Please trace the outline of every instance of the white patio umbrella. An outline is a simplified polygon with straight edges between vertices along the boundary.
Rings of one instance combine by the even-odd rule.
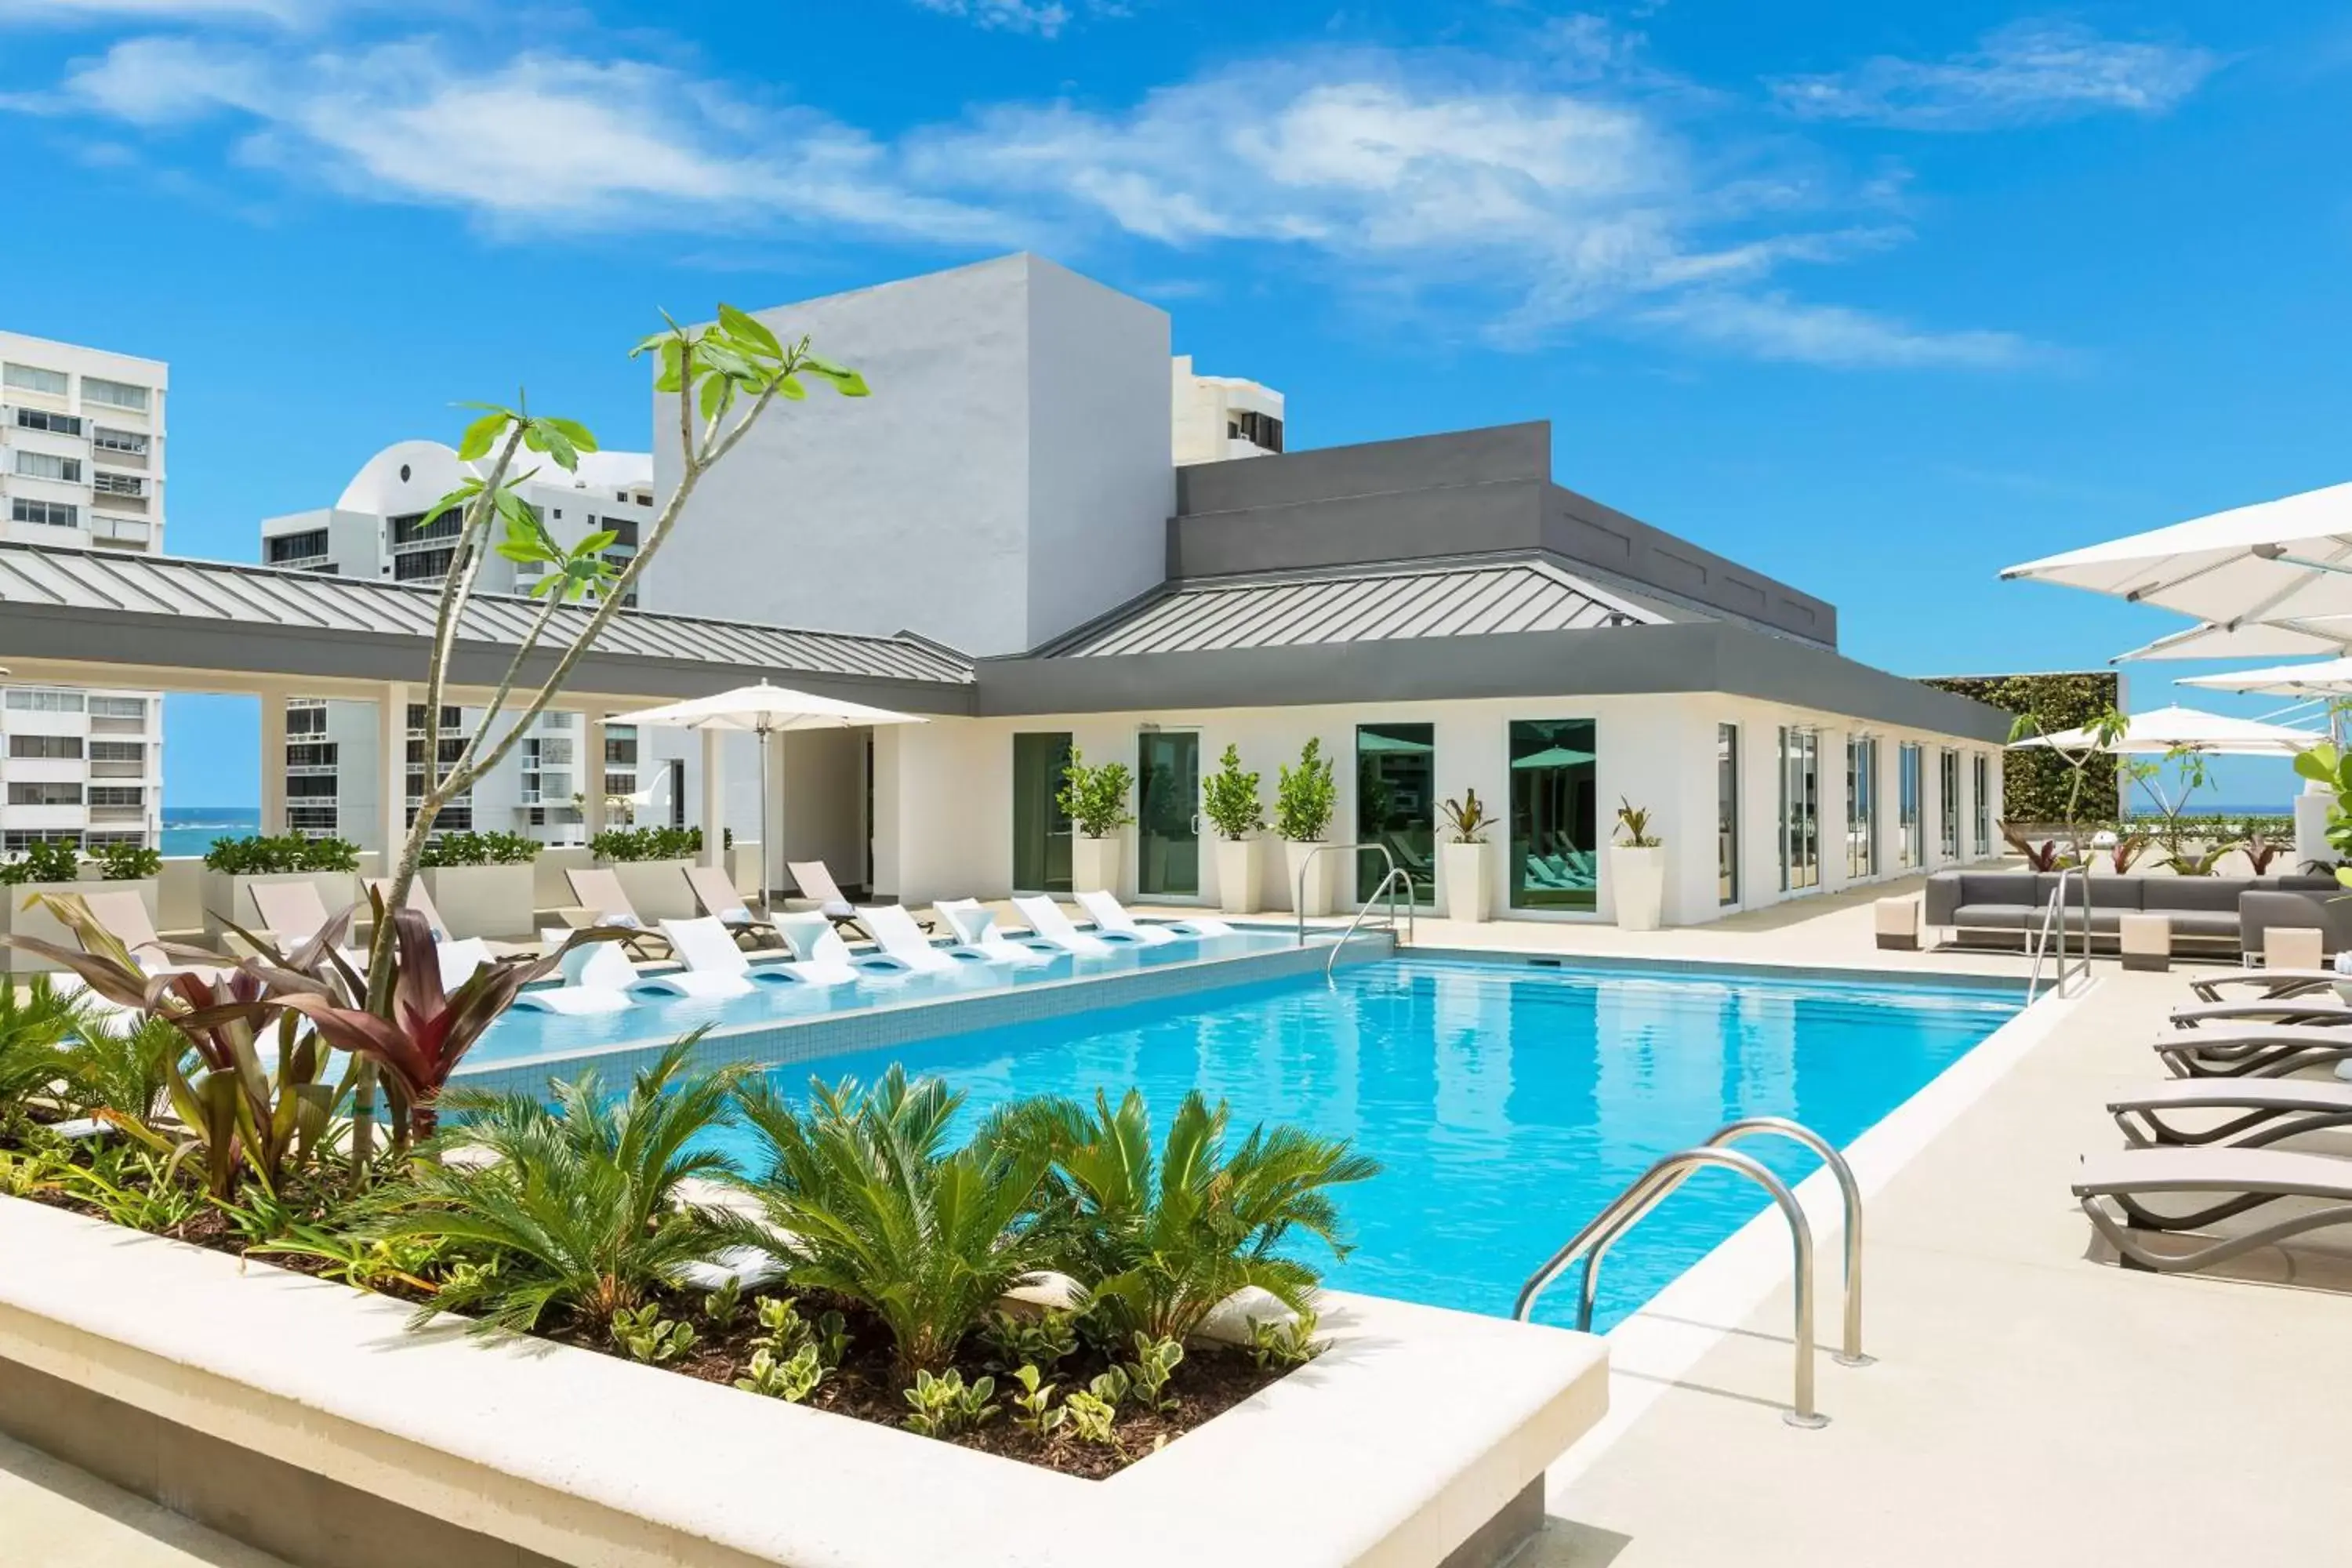
[[[766,874],[770,853],[769,798],[769,736],[778,732],[926,722],[921,717],[772,685],[765,681],[711,696],[613,716],[605,722],[753,732],[760,737],[761,839],[761,899],[764,907],[768,894]],[[705,830],[719,834],[719,826],[712,823]]]
[[[2352,694],[2352,656],[2310,662],[2254,669],[2180,679],[2176,684],[2216,689],[2294,697]]]
[[[2352,615],[2352,482],[2230,510],[2009,568],[2000,576],[2057,583],[2168,608],[2231,632],[2241,626]]]
[[[2132,715],[2126,733],[2113,743],[2101,746],[2085,728],[2012,742],[2011,749],[2051,747],[2065,750],[2097,750],[2126,754],[2163,754],[2180,748],[2218,754],[2291,756],[2326,739],[2314,732],[2176,706]]]
[[[2116,657],[2116,660],[2282,658],[2301,656],[2335,657],[2352,650],[2352,616],[2326,616],[2276,622],[2247,622],[2232,626],[2210,622],[2166,635]]]

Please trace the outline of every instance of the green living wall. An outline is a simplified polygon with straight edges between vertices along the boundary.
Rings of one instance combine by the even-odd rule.
[[[2121,679],[2116,672],[2093,672],[1936,678],[1921,682],[1998,707],[2015,715],[2033,714],[2045,734],[2081,726],[2121,701]],[[2057,823],[2064,820],[2071,780],[2069,765],[2058,753],[2042,748],[2005,752],[2003,766],[2004,817],[2014,822]],[[2116,767],[2113,757],[2102,756],[2091,760],[2077,810],[2080,821],[2111,819],[2120,815]]]

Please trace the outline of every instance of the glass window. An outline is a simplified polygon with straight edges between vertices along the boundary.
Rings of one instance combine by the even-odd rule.
[[[150,450],[150,437],[142,433],[118,430],[104,426],[94,426],[90,436],[93,447],[100,450],[132,455],[144,455]]]
[[[1200,736],[1197,731],[1149,729],[1139,732],[1136,784],[1137,849],[1137,890],[1141,895],[1192,897],[1200,892]]]
[[[19,710],[52,712],[83,712],[85,705],[84,696],[81,692],[19,688],[6,691],[5,708]]]
[[[1916,743],[1901,743],[1898,753],[1898,822],[1899,866],[1907,868],[1919,867],[1924,858],[1924,823],[1922,810],[1923,768],[1922,747]]]
[[[322,528],[299,532],[268,537],[264,542],[266,563],[271,564],[281,564],[288,562],[322,557],[329,552],[329,531]]]
[[[83,755],[83,742],[79,737],[53,735],[18,734],[8,737],[8,755],[13,758],[33,760],[80,760]]]
[[[1781,890],[1793,893],[1813,889],[1820,886],[1819,843],[1819,733],[1811,729],[1783,726],[1779,729],[1780,774],[1780,835]]]
[[[1507,732],[1510,781],[1507,864],[1510,906],[1520,909],[1591,911],[1597,908],[1598,818],[1595,723],[1591,721],[1513,721]]]
[[[89,700],[89,712],[94,717],[100,717],[142,721],[147,717],[147,701],[142,698],[112,696],[93,696]]]
[[[1948,862],[1958,859],[1960,840],[1959,757],[1956,750],[1946,748],[1941,751],[1939,760],[1938,842],[1941,858]]]
[[[1057,802],[1073,745],[1068,732],[1017,733],[1013,737],[1013,879],[1014,888],[1024,892],[1066,892],[1072,889],[1072,826]]]
[[[1875,837],[1878,765],[1878,744],[1874,738],[1849,737],[1847,751],[1848,791],[1847,872],[1850,879],[1860,879],[1876,874]]]
[[[1384,846],[1409,877],[1415,903],[1430,902],[1434,898],[1435,795],[1433,725],[1425,723],[1360,725],[1357,731],[1357,840]],[[1370,898],[1387,869],[1386,863],[1366,852],[1358,856],[1358,900]]]
[[[10,363],[0,373],[0,383],[10,388],[57,396],[65,396],[69,384],[65,373]]]
[[[7,786],[6,803],[12,805],[79,805],[82,802],[82,785],[77,783],[30,782],[11,782]]]
[[[1738,726],[1726,723],[1718,725],[1717,752],[1718,880],[1718,900],[1721,905],[1732,905],[1739,900],[1739,800]]]
[[[150,404],[150,390],[144,387],[87,375],[82,378],[82,395],[85,402],[136,412],[146,412]]]
[[[135,807],[144,804],[144,790],[139,786],[108,785],[93,785],[88,788],[88,804],[93,807],[101,806]]]
[[[1983,858],[1990,854],[1992,842],[1990,760],[1987,753],[1978,752],[1972,758],[1974,852],[1975,858]]]
[[[146,750],[144,742],[100,740],[92,740],[89,745],[89,757],[94,762],[121,762],[144,763]]]
[[[454,548],[442,548],[395,556],[394,563],[394,578],[400,582],[423,582],[436,581],[447,572],[454,559]]]
[[[79,526],[79,509],[72,504],[20,498],[11,498],[11,517],[13,521],[70,528]]]
[[[77,437],[82,434],[82,422],[79,417],[52,411],[19,407],[16,410],[15,422],[20,427],[45,431]]]
[[[145,480],[134,476],[99,471],[92,475],[93,489],[97,493],[130,497],[142,497],[144,493]]]
[[[79,482],[83,467],[79,460],[54,454],[18,449],[15,454],[14,471],[19,476],[68,482]]]

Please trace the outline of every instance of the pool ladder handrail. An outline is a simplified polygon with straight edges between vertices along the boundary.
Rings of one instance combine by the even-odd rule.
[[[1328,981],[1335,969],[1338,957],[1374,908],[1385,895],[1389,908],[1389,927],[1392,936],[1398,926],[1398,889],[1402,888],[1405,894],[1403,906],[1407,944],[1412,943],[1414,932],[1410,879],[1404,868],[1397,867],[1389,870],[1356,914],[1327,956],[1326,975]]]
[[[1358,921],[1388,892],[1391,882],[1403,876],[1405,923],[1409,943],[1415,933],[1414,909],[1409,875],[1403,874],[1388,845],[1375,841],[1315,845],[1301,860],[1294,889],[1294,909],[1297,912],[1297,945],[1306,947],[1307,938],[1306,886],[1314,861],[1325,853],[1340,852],[1359,856],[1367,850],[1381,854],[1386,870],[1376,889],[1357,913]],[[1395,926],[1398,904],[1392,893],[1389,894],[1391,927]],[[1352,936],[1357,923],[1351,922],[1347,934]]]
[[[2054,993],[2063,998],[2076,966],[2087,980],[2091,973],[2091,928],[2090,878],[2087,869],[2067,867],[2062,868],[2033,942],[2026,1001],[2029,1006],[2036,1000],[2042,981],[2043,963],[2049,950],[2054,921],[2056,945],[2056,967],[2053,986]],[[2068,926],[2066,895],[2070,879],[2079,882],[2082,889],[2081,910],[2083,917],[2081,955],[2072,966],[2068,962],[2066,940]]]
[[[1793,1245],[1794,1349],[1793,1401],[1782,1417],[1790,1425],[1811,1429],[1828,1425],[1814,1405],[1813,1243],[1809,1221],[1787,1183],[1759,1162],[1726,1145],[1756,1136],[1780,1136],[1799,1142],[1820,1155],[1839,1186],[1843,1211],[1843,1317],[1838,1362],[1845,1366],[1867,1366],[1873,1360],[1862,1351],[1861,1317],[1864,1213],[1859,1186],[1846,1160],[1828,1141],[1791,1119],[1756,1116],[1725,1123],[1702,1143],[1664,1156],[1630,1184],[1523,1284],[1512,1310],[1515,1321],[1528,1321],[1537,1300],[1570,1264],[1584,1258],[1576,1328],[1589,1333],[1594,1314],[1600,1265],[1609,1247],[1664,1202],[1699,1168],[1734,1170],[1764,1188],[1789,1224]]]

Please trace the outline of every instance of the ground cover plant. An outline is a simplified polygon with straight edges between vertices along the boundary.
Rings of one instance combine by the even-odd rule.
[[[416,1324],[455,1312],[485,1334],[530,1333],[660,1369],[1088,1477],[1110,1475],[1313,1357],[1318,1259],[1346,1252],[1333,1189],[1376,1173],[1348,1144],[1288,1127],[1233,1130],[1225,1108],[1190,1095],[1157,1126],[1141,1095],[1016,1101],[975,1120],[957,1092],[895,1068],[875,1083],[812,1081],[798,1097],[741,1067],[694,1071],[692,1035],[618,1085],[584,1074],[538,1096],[449,1088],[457,1043],[548,961],[510,961],[445,994],[420,960],[430,936],[394,913],[398,1026],[360,1006],[368,981],[335,954],[350,913],[283,961],[215,959],[217,974],[147,976],[61,897],[54,907],[94,950],[70,955],[88,989],[71,994],[44,980],[0,991],[0,1192],[412,1302]],[[352,1080],[359,1058],[372,1058],[394,1089],[394,1135],[357,1166],[351,1160]],[[1252,1285],[1300,1310],[1234,1345],[1201,1336],[1213,1307]]]

